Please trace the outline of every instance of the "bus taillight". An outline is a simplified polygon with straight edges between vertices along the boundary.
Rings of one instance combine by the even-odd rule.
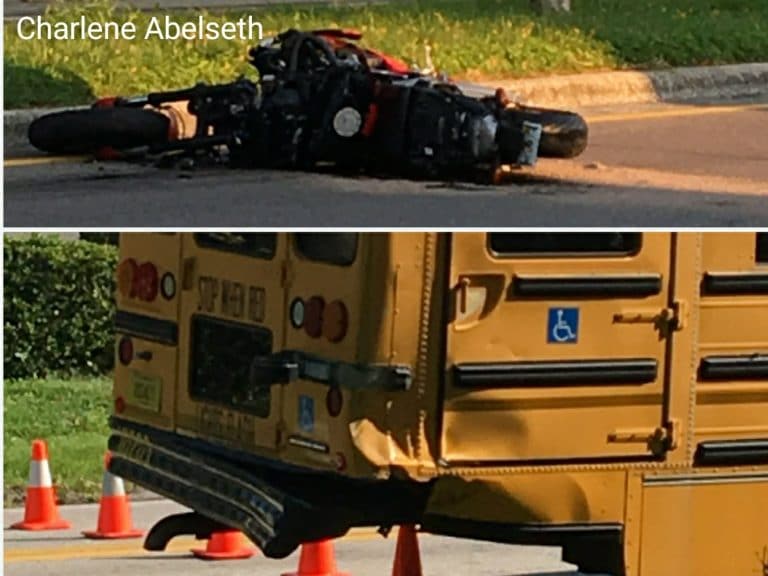
[[[159,288],[159,283],[158,272],[156,266],[150,262],[140,264],[135,277],[136,288],[136,292],[141,299],[145,301],[151,302],[155,300],[158,294]]]
[[[304,328],[307,334],[313,338],[317,338],[321,336],[323,329],[323,315],[325,306],[325,302],[323,298],[319,296],[313,296],[305,303],[304,322]]]
[[[330,416],[337,417],[341,413],[343,405],[343,394],[341,390],[338,386],[331,386],[326,394],[326,409]]]
[[[332,342],[340,342],[346,335],[348,324],[348,315],[346,307],[340,300],[332,301],[327,307],[323,315],[323,333],[328,340]]]
[[[134,258],[129,258],[119,263],[117,278],[119,292],[126,298],[137,298],[147,302],[153,302],[161,292],[163,297],[169,300],[175,296],[176,288],[176,281],[172,274],[167,273],[162,276],[162,286],[158,269],[152,262],[146,262],[139,264]]]
[[[121,337],[118,347],[118,355],[120,363],[124,365],[128,365],[132,360],[134,355],[133,348],[133,344],[131,338],[127,336]]]
[[[348,328],[348,311],[342,300],[336,300],[327,305],[322,297],[317,295],[311,297],[305,302],[300,298],[295,298],[291,304],[289,313],[292,326],[297,329],[303,328],[310,338],[318,338],[323,335],[331,342],[340,342],[346,335]]]

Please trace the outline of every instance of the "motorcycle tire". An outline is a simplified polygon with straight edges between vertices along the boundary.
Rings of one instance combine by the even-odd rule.
[[[59,112],[43,116],[33,121],[28,128],[28,137],[31,144],[44,152],[59,154],[84,154],[93,153],[105,148],[122,150],[166,142],[168,138],[170,121],[168,117],[158,112],[146,109],[122,107],[107,107]]]
[[[502,123],[517,127],[521,127],[524,121],[537,123],[542,125],[542,131],[538,153],[539,157],[550,158],[573,158],[578,156],[586,149],[588,141],[588,126],[583,117],[576,113],[564,111],[529,107],[518,107],[505,110],[502,117]]]

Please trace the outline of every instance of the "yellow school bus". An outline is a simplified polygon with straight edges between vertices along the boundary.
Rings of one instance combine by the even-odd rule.
[[[581,572],[634,576],[764,576],[768,571],[768,232],[513,232],[399,233],[122,233],[117,278],[116,354],[110,471],[194,509],[183,521],[159,523],[145,545],[158,547],[176,534],[225,525],[244,531],[269,557],[285,557],[302,542],[340,536],[353,527],[416,524],[423,532],[500,542],[559,546]]]

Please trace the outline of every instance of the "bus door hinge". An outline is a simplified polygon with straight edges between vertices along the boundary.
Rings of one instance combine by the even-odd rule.
[[[281,287],[284,288],[290,287],[292,285],[294,278],[294,271],[293,267],[292,262],[288,260],[284,260],[281,264]]]
[[[685,327],[687,316],[687,302],[680,300],[676,300],[672,305],[672,307],[659,309],[632,309],[622,310],[614,314],[613,321],[617,323],[633,324],[644,323],[652,324],[662,335],[666,336],[672,332],[681,330]]]
[[[649,451],[656,456],[660,456],[669,451],[676,449],[678,445],[679,431],[680,425],[678,420],[672,419],[664,425],[655,428],[621,429],[617,429],[608,435],[608,441],[611,443],[642,443],[647,445]]]
[[[670,419],[664,426],[665,433],[662,439],[665,445],[665,451],[671,451],[678,448],[681,428],[681,422],[677,419]]]
[[[672,307],[672,329],[676,331],[684,329],[687,326],[688,310],[687,302],[683,300],[674,300]]]
[[[183,259],[182,266],[182,290],[187,291],[194,289],[195,285],[196,259],[195,257],[188,257]]]

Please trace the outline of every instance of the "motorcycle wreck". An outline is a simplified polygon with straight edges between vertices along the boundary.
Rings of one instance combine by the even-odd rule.
[[[129,158],[137,154],[169,158],[214,158],[232,167],[314,170],[327,165],[346,171],[394,177],[495,181],[504,167],[533,166],[539,157],[570,158],[580,155],[587,146],[588,128],[582,117],[571,112],[530,107],[512,103],[502,89],[479,96],[471,96],[457,84],[435,74],[415,71],[403,61],[360,45],[360,33],[335,29],[306,32],[290,29],[260,44],[249,51],[249,60],[259,73],[257,82],[242,77],[228,84],[200,84],[184,90],[152,93],[139,97],[102,99],[89,108],[53,113],[38,118],[29,126],[28,139],[37,149],[56,154],[93,154],[101,158]]]

